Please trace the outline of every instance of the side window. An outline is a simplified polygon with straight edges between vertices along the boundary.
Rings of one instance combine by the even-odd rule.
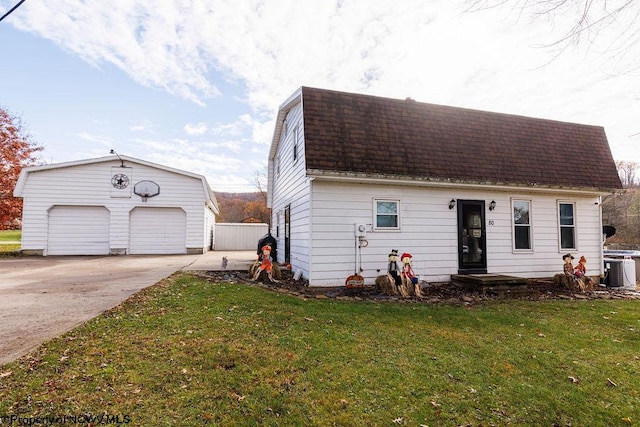
[[[401,203],[397,200],[385,200],[378,199],[374,200],[375,222],[375,228],[380,230],[391,229],[400,229],[399,204]]]
[[[298,158],[298,139],[299,129],[297,126],[294,128],[293,135],[293,161],[296,162]]]
[[[532,250],[531,229],[531,202],[527,200],[512,200],[513,212],[513,234],[514,238],[513,243],[514,250],[525,250],[529,251]]]
[[[575,203],[561,203],[558,204],[558,210],[560,242],[560,250],[576,249],[575,222]]]

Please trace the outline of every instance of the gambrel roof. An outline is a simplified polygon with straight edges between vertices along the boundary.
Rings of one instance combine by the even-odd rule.
[[[536,186],[559,188],[594,189],[610,191],[622,187],[604,130],[600,127],[423,103],[410,100],[401,100],[312,88],[303,86],[297,93],[301,98],[303,111],[306,167],[308,175],[342,174],[346,175],[396,177],[428,181],[499,185]]]

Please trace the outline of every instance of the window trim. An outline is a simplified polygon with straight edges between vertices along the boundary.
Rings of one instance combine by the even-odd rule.
[[[576,220],[577,212],[576,201],[558,200],[556,206],[557,219],[558,231],[558,242],[559,254],[567,251],[577,251],[578,249],[577,222]],[[572,225],[570,226],[561,224],[561,219],[560,206],[563,205],[573,205]],[[574,247],[570,248],[562,246],[562,228],[571,228],[573,231],[573,239]]]
[[[512,198],[511,201],[512,243],[512,249],[514,253],[534,253],[533,224],[533,203],[531,199],[516,198]],[[514,210],[516,202],[524,202],[528,203],[529,222],[526,226],[529,230],[529,248],[516,248],[516,227],[525,227],[525,225],[520,224],[516,224],[515,219]]]
[[[401,230],[401,214],[400,216],[401,208],[401,203],[399,199],[379,198],[373,198],[373,229],[376,231],[397,231]],[[397,218],[397,227],[384,227],[378,226],[378,212],[377,208],[378,206],[378,202],[388,202],[395,203],[397,208],[396,216]]]

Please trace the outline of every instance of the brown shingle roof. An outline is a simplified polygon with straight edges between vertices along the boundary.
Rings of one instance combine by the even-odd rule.
[[[404,176],[419,179],[448,180],[477,183],[493,183],[535,185],[604,189],[622,188],[603,128],[599,127],[429,104],[406,100],[400,100],[303,87],[302,94],[304,124],[306,165],[311,170],[364,174]]]

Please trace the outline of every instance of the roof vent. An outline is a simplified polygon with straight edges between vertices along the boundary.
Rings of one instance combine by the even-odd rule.
[[[415,99],[414,99],[410,97],[406,97],[405,101],[414,102],[416,102]]]

